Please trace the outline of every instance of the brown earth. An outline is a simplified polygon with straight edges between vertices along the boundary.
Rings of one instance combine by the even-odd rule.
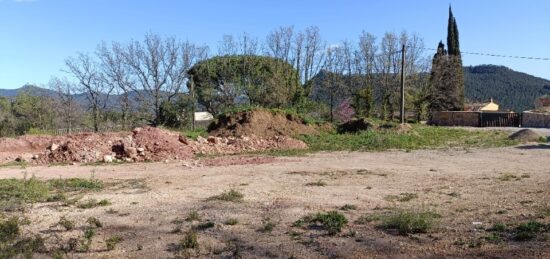
[[[79,209],[73,206],[61,206],[57,203],[39,203],[31,206],[24,212],[31,224],[23,226],[26,235],[44,235],[48,248],[66,242],[71,237],[81,237],[88,217],[96,217],[104,224],[94,237],[89,253],[69,253],[67,258],[171,258],[185,255],[203,258],[229,258],[239,256],[243,258],[458,258],[550,258],[550,237],[548,232],[530,241],[517,242],[505,238],[498,243],[486,239],[495,233],[487,230],[500,221],[510,228],[532,220],[550,224],[550,189],[549,144],[487,149],[415,151],[318,153],[304,157],[270,158],[245,156],[241,159],[251,162],[245,165],[218,164],[218,156],[208,166],[210,158],[181,162],[91,166],[39,166],[26,168],[10,167],[0,169],[0,178],[22,177],[32,175],[42,179],[81,177],[91,177],[116,184],[102,191],[85,194],[83,198],[109,199],[113,205],[88,209]],[[379,228],[377,221],[360,224],[355,221],[362,216],[385,212],[390,208],[413,210],[430,210],[441,215],[434,228],[424,234],[399,235]],[[337,210],[349,220],[341,233],[331,236],[320,228],[304,229],[292,226],[295,221],[308,214]],[[214,227],[198,230],[199,249],[177,252],[176,245],[192,227],[204,222],[214,222]],[[240,203],[207,200],[208,198],[234,188],[245,195]],[[62,216],[75,222],[76,227],[69,231],[52,229]],[[105,239],[117,234],[124,240],[111,251],[105,249]],[[200,221],[189,222],[184,220],[191,211],[198,211]],[[409,193],[414,195],[411,200],[401,201],[389,198]],[[260,231],[267,222],[273,222],[272,232]],[[339,209],[346,204],[355,205],[357,209],[344,211]],[[324,181],[327,186],[311,186],[307,183]],[[238,219],[236,225],[224,224],[230,218]]]
[[[523,129],[514,133],[509,136],[509,139],[516,140],[518,140],[522,142],[536,142],[540,140],[542,136],[533,130],[529,129]]]
[[[84,133],[65,136],[23,136],[16,138],[0,138],[0,164],[15,161],[24,161],[35,164],[114,162],[116,161],[133,162],[177,160],[185,160],[194,158],[196,154],[208,155],[219,154],[231,154],[247,152],[292,149],[304,149],[308,147],[304,142],[284,136],[260,137],[254,135],[234,137],[211,137],[205,138],[199,137],[196,141],[187,138],[179,133],[159,128],[146,127],[135,129],[131,132],[107,133]]]
[[[210,125],[208,130],[210,135],[223,137],[236,136],[248,136],[253,135],[267,138],[277,136],[294,136],[302,134],[310,135],[319,133],[314,127],[307,125],[299,118],[291,114],[286,114],[282,112],[278,112],[260,109],[250,111],[246,111],[233,114],[222,115],[211,125]]]

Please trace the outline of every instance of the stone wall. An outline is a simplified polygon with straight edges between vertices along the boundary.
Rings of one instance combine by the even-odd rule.
[[[550,128],[550,114],[546,113],[540,113],[525,111],[527,112],[523,112],[522,117],[522,127],[543,128]]]

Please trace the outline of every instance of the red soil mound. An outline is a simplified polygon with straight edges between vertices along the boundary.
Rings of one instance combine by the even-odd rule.
[[[241,112],[235,114],[223,115],[218,118],[217,121],[210,125],[208,130],[210,135],[223,137],[236,136],[249,136],[253,135],[266,138],[277,136],[294,136],[302,134],[318,134],[317,130],[310,126],[305,124],[303,120],[291,114],[286,114],[282,112],[278,112],[260,109],[256,110]]]

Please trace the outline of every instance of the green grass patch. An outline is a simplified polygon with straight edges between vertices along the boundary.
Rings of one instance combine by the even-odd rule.
[[[535,221],[528,221],[530,222],[523,223],[517,226],[513,231],[512,238],[517,241],[526,241],[534,239],[540,234],[546,232],[550,231],[550,225],[546,225],[542,223]]]
[[[115,250],[113,249],[117,246],[116,245],[123,241],[123,238],[117,235],[113,235],[115,236],[112,236],[106,240],[105,239],[106,248],[108,251]]]
[[[438,214],[428,211],[422,211],[418,212],[414,211],[397,210],[385,215],[380,217],[381,224],[377,227],[387,230],[394,230],[402,235],[420,233],[427,233],[434,226],[436,219],[441,218]]]
[[[242,202],[244,197],[244,195],[240,192],[234,189],[231,189],[231,190],[224,192],[218,195],[212,196],[206,199],[210,201],[213,200],[225,201],[230,202]]]
[[[324,133],[317,135],[305,135],[297,137],[308,145],[310,151],[380,151],[394,149],[414,150],[421,149],[454,148],[493,147],[499,147],[513,145],[517,144],[517,141],[509,140],[505,132],[497,131],[480,131],[421,125],[412,125],[412,131],[405,133],[400,133],[394,130],[377,130],[363,131],[356,134],[332,134]]]
[[[226,225],[236,225],[238,224],[238,220],[235,218],[229,218],[223,223]]]
[[[310,182],[305,184],[305,186],[311,186],[322,187],[327,185],[326,183],[321,180],[316,181],[318,182]]]
[[[311,214],[304,217],[300,219],[292,225],[296,227],[321,228],[327,231],[329,235],[334,235],[340,232],[342,228],[348,223],[348,221],[345,216],[337,211],[332,211],[328,212],[322,212],[315,214]]]
[[[188,138],[195,140],[200,136],[204,138],[207,138],[208,136],[208,132],[203,128],[197,128],[194,130],[186,130],[182,131],[182,134]]]

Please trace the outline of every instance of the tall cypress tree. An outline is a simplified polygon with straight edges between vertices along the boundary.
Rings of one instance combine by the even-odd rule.
[[[459,44],[459,36],[457,22],[449,6],[448,32],[447,37],[447,50],[442,42],[439,43],[438,50],[433,60],[431,78],[432,90],[430,96],[430,111],[459,111],[464,109],[464,79],[461,56]]]

